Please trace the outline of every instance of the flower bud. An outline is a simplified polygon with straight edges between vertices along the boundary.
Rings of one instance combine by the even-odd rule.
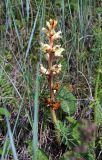
[[[57,45],[53,47],[53,49],[55,57],[62,57],[64,56],[60,54],[64,51],[64,48],[60,48],[60,45]]]
[[[53,41],[54,40],[61,38],[62,38],[60,34],[61,34],[61,31],[59,31],[55,33],[52,37]]]
[[[41,44],[41,50],[45,53],[51,49],[50,45],[42,43]]]
[[[51,70],[53,73],[53,75],[59,74],[61,70],[62,65],[60,64],[58,65],[56,64],[52,66]]]
[[[40,71],[42,74],[49,75],[49,71],[41,64],[40,65]]]

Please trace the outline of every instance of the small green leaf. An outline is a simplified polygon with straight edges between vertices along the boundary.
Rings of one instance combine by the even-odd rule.
[[[74,95],[65,87],[63,87],[60,92],[58,96],[58,98],[61,102],[61,107],[63,111],[69,114],[69,115],[74,113],[76,110],[76,99]]]
[[[95,119],[97,124],[102,126],[102,107],[99,102],[98,100],[97,100],[95,108]]]
[[[2,154],[3,149],[0,149],[0,154]]]
[[[42,149],[38,149],[37,158],[37,160],[48,160],[48,156],[46,154]]]
[[[72,117],[69,116],[65,118],[72,124],[75,124],[77,121]]]
[[[57,120],[57,126],[56,124],[57,129],[61,132],[63,130],[64,126],[62,122],[63,121]]]
[[[10,117],[10,113],[6,108],[0,107],[0,115],[7,115],[5,116]]]
[[[75,139],[78,144],[80,143],[80,138],[79,129],[78,131],[79,125],[77,124],[73,127],[72,131],[72,135],[74,139]]]
[[[48,160],[48,156],[46,154],[43,150],[38,148],[37,153],[37,160]],[[28,147],[28,151],[31,156],[32,156],[32,140],[26,140],[28,141],[24,141],[27,143]]]

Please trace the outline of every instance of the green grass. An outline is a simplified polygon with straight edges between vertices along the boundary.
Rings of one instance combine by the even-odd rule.
[[[0,85],[0,107],[6,107],[10,113],[12,117],[3,117],[4,114],[0,116],[0,121],[2,128],[2,133],[4,138],[0,144],[0,148],[2,151],[2,160],[10,156],[15,160],[20,159],[22,147],[26,146],[26,153],[29,152],[30,159],[37,159],[39,148],[44,151],[39,152],[43,155],[45,151],[51,160],[58,156],[56,159],[60,159],[62,155],[63,149],[61,148],[55,151],[53,145],[57,147],[54,136],[49,110],[42,101],[49,92],[46,79],[39,74],[39,63],[43,63],[46,67],[46,62],[40,48],[40,41],[47,41],[47,40],[42,33],[41,28],[46,26],[46,20],[53,18],[58,20],[58,26],[57,30],[62,30],[62,38],[60,42],[63,48],[65,48],[64,57],[61,61],[63,65],[63,70],[60,76],[59,75],[62,88],[65,87],[70,93],[70,84],[74,88],[72,92],[77,100],[77,109],[79,109],[78,115],[75,120],[74,112],[73,114],[65,113],[62,109],[57,112],[57,116],[61,122],[59,127],[62,127],[62,132],[65,131],[62,135],[62,143],[64,143],[66,151],[68,151],[68,157],[70,157],[75,147],[82,143],[77,134],[77,127],[80,126],[78,119],[78,116],[80,120],[85,119],[93,123],[96,123],[100,129],[102,126],[102,120],[101,116],[102,104],[102,55],[102,20],[101,13],[102,11],[100,2],[97,0],[94,1],[90,0],[82,1],[84,0],[58,0],[54,1],[40,0],[26,0],[28,1],[20,0],[15,1],[13,0],[1,1],[0,12]],[[99,146],[98,149],[102,147],[100,132],[98,133],[99,142],[94,146],[93,144],[92,148]],[[21,134],[24,138],[21,146]],[[91,158],[91,152],[87,154]],[[78,153],[77,157],[83,155]],[[32,151],[27,151],[29,147]],[[94,135],[94,143],[96,138]],[[32,142],[30,145],[28,141]],[[72,143],[76,145],[73,147]]]

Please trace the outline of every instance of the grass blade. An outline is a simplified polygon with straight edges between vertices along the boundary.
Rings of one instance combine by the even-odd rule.
[[[33,26],[29,40],[28,45],[26,52],[25,59],[25,61],[28,56],[29,51],[30,49],[31,43],[33,38],[36,25],[39,14],[41,4],[41,2],[37,12],[35,20]]]
[[[17,154],[14,142],[12,133],[9,121],[8,117],[6,115],[6,120],[8,132],[9,137],[11,146],[14,159],[14,160],[18,160],[17,155]]]
[[[39,103],[38,96],[39,98],[39,63],[37,66],[37,72],[36,83],[35,88],[36,86],[35,90],[34,105],[34,116],[33,131],[33,160],[37,160],[37,156],[38,142],[38,117]]]

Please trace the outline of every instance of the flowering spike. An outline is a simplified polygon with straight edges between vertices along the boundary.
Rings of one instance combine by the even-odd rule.
[[[57,21],[53,19],[48,20],[50,21],[46,21],[46,24],[47,28],[42,28],[42,30],[46,35],[48,39],[49,42],[47,43],[42,43],[41,41],[41,49],[45,54],[46,59],[48,62],[48,66],[47,70],[41,63],[40,68],[40,72],[48,77],[48,79],[50,90],[50,96],[51,100],[55,102],[55,92],[58,91],[53,88],[54,87],[53,80],[53,75],[54,77],[61,72],[62,66],[61,64],[56,64],[56,60],[59,58],[63,57],[62,53],[64,50],[65,49],[60,46],[62,45],[54,45],[54,41],[61,38],[61,31],[56,32],[55,29],[57,25]]]
[[[56,60],[59,58],[63,57],[62,53],[64,50],[65,49],[60,46],[62,45],[54,45],[54,41],[61,38],[61,31],[56,32],[55,29],[57,25],[57,21],[52,19],[48,20],[50,21],[46,21],[46,24],[47,28],[42,28],[42,30],[46,35],[48,39],[48,44],[41,43],[41,49],[45,54],[46,59],[48,62],[48,66],[47,70],[41,63],[40,68],[40,72],[45,75],[46,75],[48,80],[50,91],[50,98],[47,99],[47,106],[49,106],[51,110],[52,120],[55,126],[56,126],[57,122],[55,110],[59,109],[61,105],[61,103],[57,101],[55,97],[57,92],[59,88],[59,83],[54,83],[54,77],[60,73],[62,68],[62,65],[60,64],[56,64],[57,62]],[[57,137],[58,143],[59,141],[58,137],[59,133],[58,132]]]

